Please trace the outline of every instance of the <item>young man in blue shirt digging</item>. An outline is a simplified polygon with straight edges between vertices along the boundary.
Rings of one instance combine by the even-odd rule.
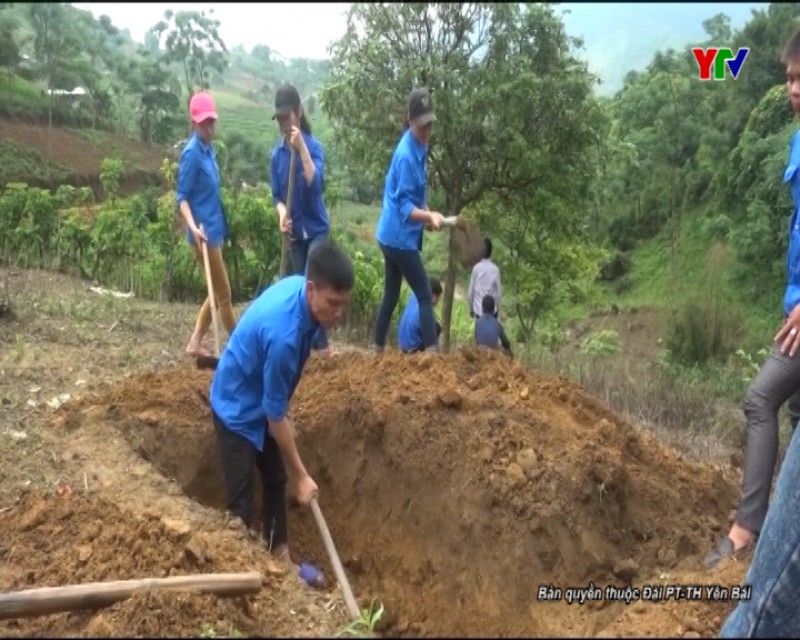
[[[398,329],[398,347],[404,353],[413,353],[425,350],[420,323],[420,308],[416,295],[412,292],[410,297],[401,317]],[[441,283],[436,279],[430,279],[431,295],[431,302],[433,309],[437,305],[443,291]],[[436,321],[436,333],[437,341],[441,331],[441,325]]]
[[[268,288],[244,311],[217,365],[211,388],[210,403],[221,456],[228,510],[231,515],[240,518],[248,528],[253,525],[254,508],[253,465],[258,469],[262,484],[263,512],[262,536],[266,545],[285,569],[298,570],[289,556],[285,486],[287,479],[286,464],[294,482],[298,501],[307,506],[318,491],[317,485],[306,469],[296,447],[293,425],[289,416],[290,403],[315,339],[320,330],[330,330],[340,319],[354,284],[354,269],[349,257],[331,241],[325,239],[309,257],[306,276],[288,276]]]

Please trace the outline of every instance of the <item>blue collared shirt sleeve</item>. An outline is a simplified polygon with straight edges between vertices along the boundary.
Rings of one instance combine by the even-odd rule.
[[[399,159],[397,167],[397,198],[401,215],[404,222],[408,221],[412,212],[417,205],[413,202],[414,193],[417,188],[416,180],[410,160],[407,156]]]
[[[271,155],[270,170],[270,176],[273,205],[277,205],[279,203],[285,203],[285,196],[282,189],[279,177],[279,167],[278,154],[277,150],[274,150]]]
[[[194,183],[199,165],[199,155],[194,147],[185,147],[181,156],[178,170],[176,194],[176,201],[179,206],[183,200],[188,200],[189,194]]]
[[[297,356],[294,345],[288,342],[272,342],[264,365],[263,378],[264,397],[262,403],[263,410],[269,421],[277,422],[286,416],[288,405],[292,391],[292,384],[297,372]]]
[[[307,188],[313,193],[320,193],[322,189],[324,181],[324,163],[325,165],[324,151],[320,143],[314,140],[307,144],[310,156],[315,168],[315,172],[310,184],[307,183]]]
[[[789,164],[795,166],[800,165],[800,131],[797,131],[792,137],[790,145]]]

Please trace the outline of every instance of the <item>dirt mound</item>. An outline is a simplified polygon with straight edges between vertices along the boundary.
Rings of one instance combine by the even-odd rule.
[[[186,523],[145,512],[139,518],[132,518],[106,499],[75,494],[65,498],[30,494],[3,516],[3,538],[0,544],[0,583],[5,591],[91,582],[201,573],[252,571],[264,567],[266,554],[241,531],[193,528]],[[173,592],[136,596],[98,612],[84,611],[0,622],[0,636],[145,636],[149,637],[198,636],[204,628],[213,628],[217,634],[230,635],[232,629],[246,635],[296,635],[314,619],[312,635],[319,633],[319,622],[326,618],[322,610],[304,611],[295,625],[286,626],[275,613],[287,607],[280,579],[264,572],[266,587],[257,596],[220,598],[211,595]]]
[[[359,598],[379,597],[389,610],[389,623],[395,633],[526,635],[584,633],[590,609],[536,602],[539,584],[560,587],[635,583],[668,572],[697,569],[702,555],[723,527],[738,490],[717,468],[691,463],[627,423],[565,379],[532,375],[501,356],[467,348],[452,357],[386,355],[380,359],[353,354],[310,362],[292,407],[302,456],[320,486],[320,503]],[[132,378],[103,396],[83,400],[58,419],[70,429],[90,419],[116,423],[138,451],[204,505],[225,506],[210,413],[197,392],[208,393],[210,373],[184,368]],[[294,551],[320,562],[325,556],[311,514],[297,508],[290,517]],[[593,633],[614,622],[614,617],[591,622]]]

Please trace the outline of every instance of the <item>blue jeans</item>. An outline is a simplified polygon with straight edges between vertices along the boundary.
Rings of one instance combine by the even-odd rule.
[[[384,258],[385,275],[383,299],[376,319],[374,343],[381,349],[386,345],[391,318],[398,303],[403,277],[407,281],[417,299],[419,307],[420,329],[425,350],[438,349],[436,323],[433,311],[431,286],[419,252],[414,250],[402,250],[379,244]]]
[[[292,270],[294,275],[305,275],[308,264],[308,259],[313,250],[322,243],[328,239],[328,234],[322,234],[308,239],[293,239],[291,242],[291,248]],[[322,350],[328,347],[328,339],[326,331],[321,327],[316,338],[312,344],[312,348]]]
[[[800,438],[792,437],[778,477],[775,490],[756,547],[752,563],[745,578],[745,583],[753,586],[751,600],[739,604],[727,619],[720,632],[720,637],[800,637],[800,617],[797,610],[797,594],[800,590]]]

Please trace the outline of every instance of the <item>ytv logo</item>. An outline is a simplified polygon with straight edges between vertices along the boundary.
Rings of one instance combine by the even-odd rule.
[[[711,68],[714,67],[714,80],[725,80],[725,71],[726,63],[732,77],[736,79],[749,52],[749,48],[740,48],[735,57],[729,48],[710,48],[706,49],[698,48],[693,48],[692,51],[698,63],[700,71],[700,80],[711,80]]]

